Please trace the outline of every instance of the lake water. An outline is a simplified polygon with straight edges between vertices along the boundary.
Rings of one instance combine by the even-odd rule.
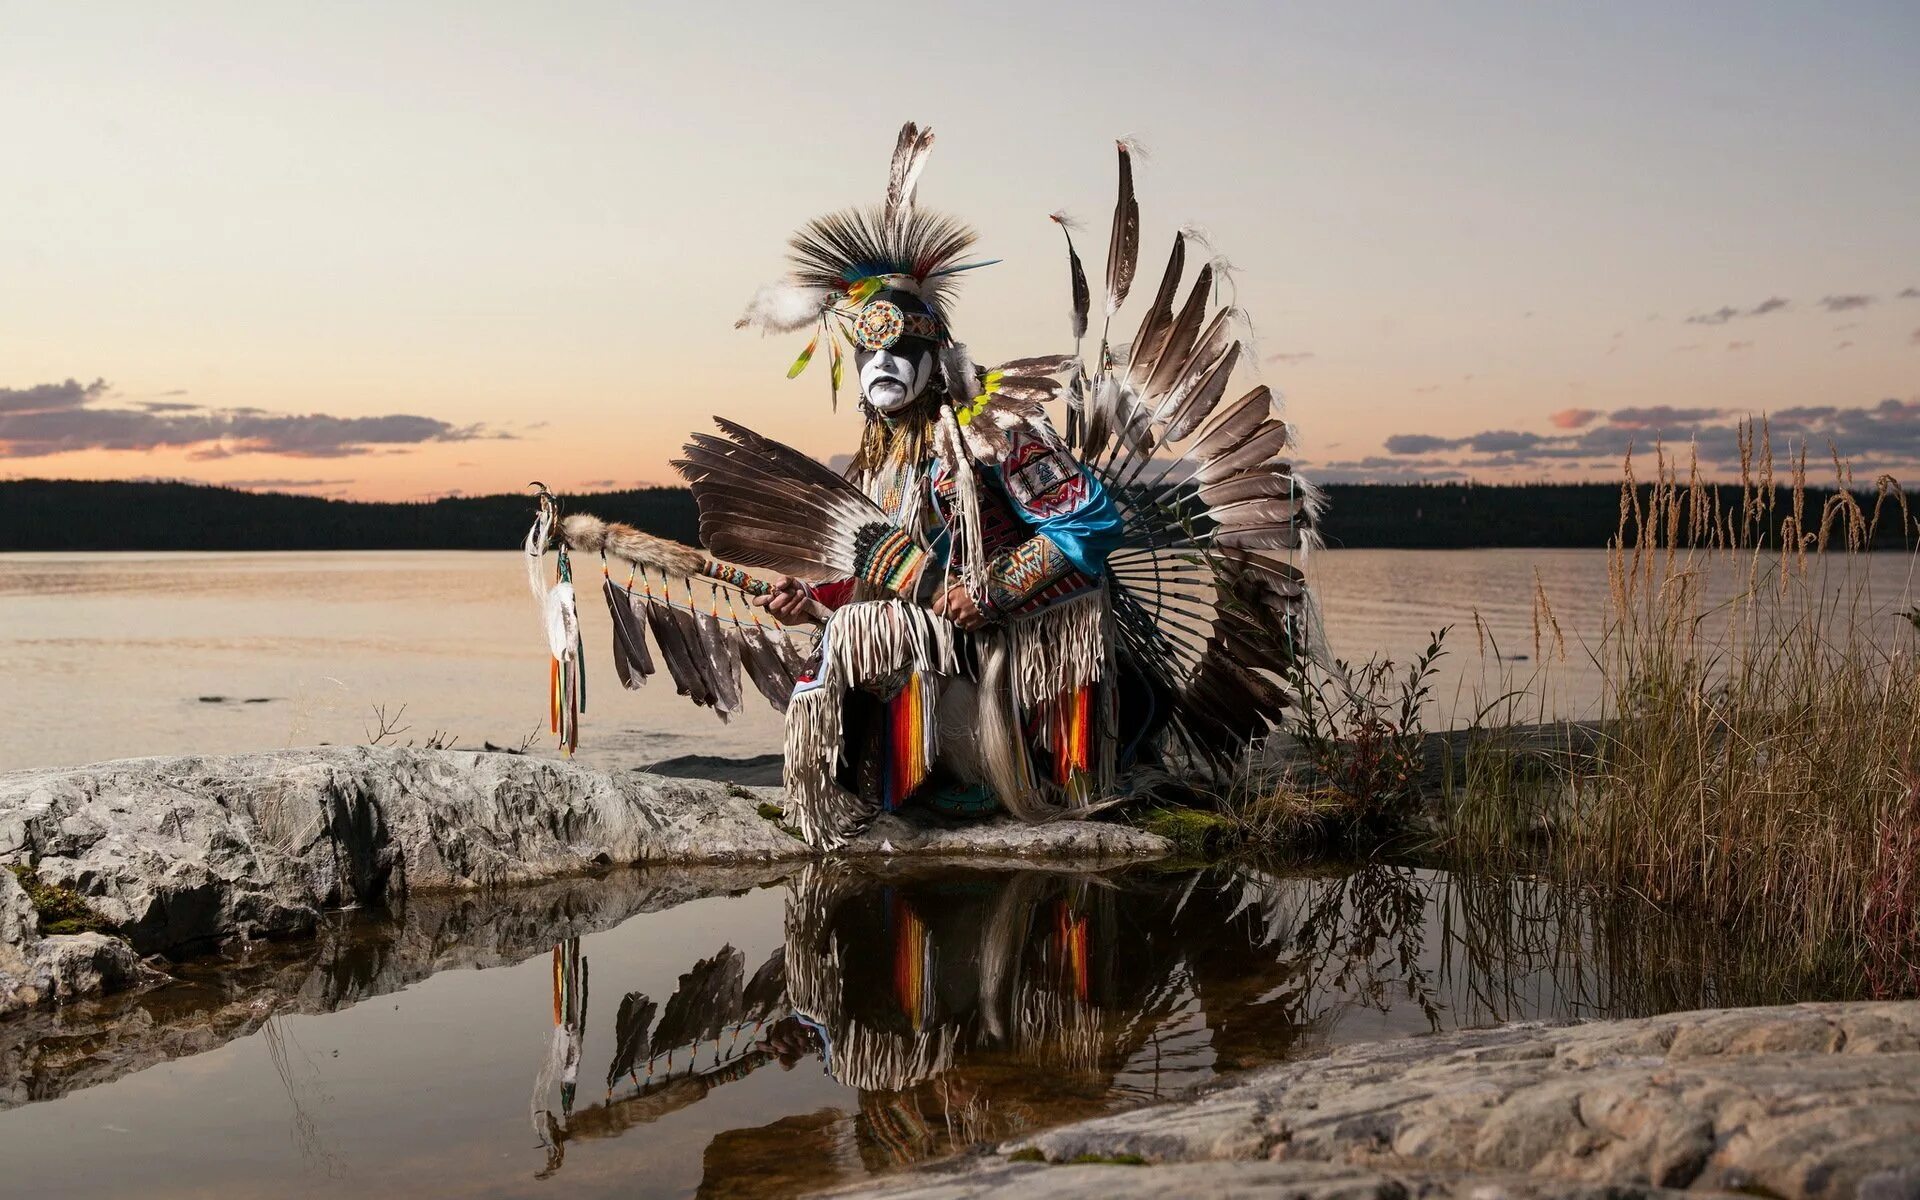
[[[338,914],[317,938],[174,965],[178,981],[153,991],[0,1022],[0,1192],[38,1196],[220,1196],[380,1194],[768,1197],[842,1183],[1034,1128],[1180,1092],[1226,1075],[1349,1042],[1520,1019],[1618,1015],[1829,997],[1823,981],[1781,975],[1780,961],[1696,925],[1579,901],[1524,878],[1472,879],[1394,865],[1274,873],[1246,867],[1148,868],[1102,873],[936,870],[895,863],[857,867],[625,872],[485,895],[411,898],[398,913]],[[517,553],[0,556],[0,766],[72,764],[113,757],[366,741],[382,704],[405,740],[545,746],[545,652]],[[1456,625],[1431,716],[1442,724],[1539,667],[1532,636],[1536,572],[1572,650],[1552,667],[1552,707],[1577,714],[1594,703],[1598,684],[1579,647],[1602,623],[1607,567],[1600,552],[1326,552],[1312,564],[1334,649],[1346,658],[1416,653],[1434,627]],[[778,716],[759,707],[724,725],[657,682],[638,694],[613,686],[605,609],[591,589],[582,609],[593,674],[581,759],[613,769],[689,754],[754,755],[779,748]],[[1871,564],[1881,598],[1906,587],[1907,559],[1884,555]]]
[[[849,1182],[1027,1130],[1179,1093],[1229,1074],[1355,1042],[1530,1018],[1576,1018],[1827,997],[1817,982],[1776,979],[1693,924],[1586,907],[1523,879],[1471,879],[1388,865],[1277,874],[1244,867],[1099,872],[927,870],[896,862],[863,866],[633,872],[474,896],[414,898],[391,920],[345,914],[312,941],[259,947],[237,964],[182,963],[179,982],[132,999],[102,1001],[0,1023],[0,1156],[8,1195],[43,1197],[330,1196],[337,1195],[773,1197]]]
[[[519,555],[513,552],[354,553],[0,555],[0,768],[76,764],[108,758],[366,741],[377,728],[375,706],[403,715],[400,742],[444,734],[465,746],[551,744],[545,730],[547,659]],[[1308,563],[1335,653],[1357,661],[1382,652],[1403,660],[1423,647],[1431,629],[1455,627],[1435,690],[1434,721],[1450,725],[1546,664],[1548,707],[1576,717],[1594,709],[1599,684],[1582,644],[1601,630],[1608,580],[1603,551],[1328,551]],[[611,668],[610,625],[593,578],[582,598],[590,684],[580,758],[592,766],[625,767],[685,754],[748,755],[779,750],[779,716],[756,700],[727,724],[683,701],[658,679],[638,693],[621,692]],[[1567,659],[1535,654],[1533,615],[1536,573],[1569,643]],[[1871,557],[1876,593],[1889,600],[1905,591],[1911,561],[1901,554]],[[1492,641],[1476,633],[1476,612]]]

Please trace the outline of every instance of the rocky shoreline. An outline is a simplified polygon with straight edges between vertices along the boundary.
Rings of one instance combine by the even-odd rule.
[[[1560,1027],[1525,1025],[1356,1045],[1260,1072],[1207,1095],[1064,1126],[920,1171],[838,1193],[880,1200],[1049,1197],[1118,1200],[1134,1197],[1275,1195],[1314,1200],[1422,1197],[1499,1198],[1741,1195],[1799,1199],[1911,1200],[1920,1195],[1920,1002],[1824,1004],[1706,1011]]]
[[[0,867],[0,899],[0,1109],[45,1100],[249,1036],[279,1012],[330,1012],[404,988],[442,970],[509,965],[577,936],[693,899],[770,885],[817,856],[780,824],[778,788],[700,776],[766,779],[769,762],[691,759],[615,775],[551,759],[502,753],[339,747],[220,757],[154,758],[0,775]],[[1254,1073],[1213,1092],[1057,1128],[845,1192],[888,1200],[1273,1194],[1328,1200],[1422,1196],[1485,1200],[1703,1194],[1920,1200],[1920,1001],[1705,1011],[1571,1026],[1520,1025],[1354,1045]],[[961,858],[974,865],[1099,867],[1166,857],[1166,840],[1114,823],[913,823],[887,816],[841,854]],[[59,933],[40,928],[45,894],[78,897],[107,930]]]
[[[30,868],[37,882],[78,896],[103,922],[108,932],[43,934],[33,903],[12,871],[0,871],[0,1015],[137,986],[154,978],[148,956],[185,954],[230,940],[310,935],[330,910],[391,904],[410,895],[490,889],[629,865],[764,864],[816,857],[780,820],[780,789],[638,772],[615,776],[559,760],[507,753],[344,746],[213,757],[161,757],[0,774],[0,866]],[[1154,859],[1171,850],[1166,840],[1122,825],[1070,822],[1034,827],[1005,819],[969,825],[913,823],[887,816],[840,855],[898,854],[1091,863]]]

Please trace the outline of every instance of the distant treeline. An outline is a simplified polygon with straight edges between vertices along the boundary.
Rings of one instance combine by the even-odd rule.
[[[0,551],[151,550],[509,549],[518,545],[532,517],[533,503],[527,495],[501,495],[403,503],[347,501],[181,483],[0,480]],[[1330,546],[1346,548],[1601,548],[1618,528],[1620,487],[1613,484],[1434,484],[1378,485],[1333,484],[1326,487],[1328,504],[1321,532]],[[683,488],[651,488],[563,497],[563,506],[635,525],[658,535],[689,543],[697,539],[696,511],[690,494]],[[1894,514],[1882,521],[1876,546],[1899,548],[1911,523]],[[1809,525],[1815,528],[1831,490],[1808,490],[1805,501]],[[1783,487],[1776,497],[1776,514],[1789,512],[1791,496]],[[1737,504],[1738,488],[1722,487],[1723,499]],[[1920,516],[1920,496],[1909,496],[1914,513]],[[1861,502],[1871,512],[1871,496]]]
[[[1325,486],[1329,501],[1321,529],[1328,546],[1354,548],[1603,548],[1620,528],[1621,485],[1612,483],[1483,485],[1444,483],[1440,484],[1337,484]],[[1912,544],[1913,517],[1920,517],[1920,493],[1908,492],[1904,513],[1897,496],[1889,495],[1874,537],[1875,549],[1896,549]],[[1837,489],[1807,488],[1802,503],[1808,530],[1817,534],[1826,505]],[[1792,490],[1785,486],[1774,488],[1771,529],[1792,512]],[[1736,484],[1710,487],[1724,508],[1738,513],[1742,491]],[[1853,496],[1869,519],[1873,516],[1876,496],[1858,491]],[[1837,525],[1833,545],[1845,544]],[[1650,489],[1642,484],[1639,495],[1643,504]]]

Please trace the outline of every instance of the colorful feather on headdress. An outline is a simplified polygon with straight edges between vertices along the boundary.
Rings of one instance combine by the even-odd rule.
[[[960,261],[978,239],[974,231],[962,221],[944,214],[916,209],[890,222],[883,207],[851,208],[813,219],[791,240],[792,283],[800,287],[847,293],[869,280],[882,280],[918,293],[944,319],[958,273],[990,264]]]
[[[735,325],[759,327],[764,333],[790,333],[816,324],[814,337],[789,368],[789,379],[801,373],[811,361],[823,333],[829,340],[833,370],[830,390],[836,405],[842,368],[840,350],[832,330],[836,312],[843,321],[885,287],[912,292],[925,301],[945,333],[957,276],[991,261],[961,261],[977,240],[973,229],[955,218],[915,207],[917,184],[933,144],[933,132],[908,121],[898,133],[891,161],[885,198],[881,204],[846,209],[808,221],[790,240],[790,272],[785,280],[761,287]]]

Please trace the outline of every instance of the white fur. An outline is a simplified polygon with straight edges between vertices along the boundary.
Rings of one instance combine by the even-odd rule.
[[[763,334],[788,333],[804,328],[818,320],[822,309],[827,302],[828,293],[822,289],[797,286],[786,281],[764,285],[758,289],[736,324],[736,328],[752,325],[760,328]]]

